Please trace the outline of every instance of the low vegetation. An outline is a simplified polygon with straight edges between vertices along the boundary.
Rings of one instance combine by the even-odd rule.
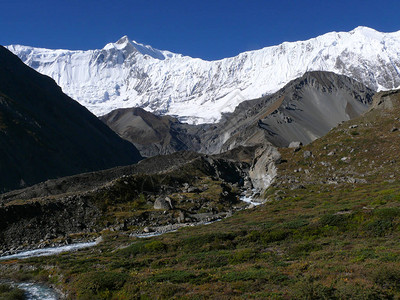
[[[19,289],[8,284],[0,284],[0,299],[3,300],[21,300],[25,299],[25,294],[23,290]]]

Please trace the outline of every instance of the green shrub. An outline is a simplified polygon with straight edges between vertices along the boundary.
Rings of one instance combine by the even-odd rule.
[[[127,247],[120,250],[119,253],[121,255],[126,257],[130,257],[135,256],[142,252],[144,252],[144,247],[147,242],[145,241],[138,241]]]
[[[392,220],[400,216],[400,209],[396,207],[394,208],[383,208],[375,210],[374,215],[375,215],[381,219],[388,220]]]
[[[261,232],[259,231],[255,231],[255,230],[250,232],[246,235],[245,239],[250,242],[258,242],[261,238]]]
[[[376,220],[366,225],[366,229],[376,236],[384,236],[392,231],[393,227],[392,221],[383,219],[379,219],[381,220]]]
[[[284,227],[288,229],[297,229],[305,226],[309,224],[310,223],[306,220],[302,219],[299,219],[295,220],[288,222],[284,224]]]
[[[25,296],[25,292],[24,291],[20,289],[7,284],[0,284],[0,299],[3,300],[22,300],[26,298]]]
[[[156,253],[166,251],[167,247],[167,245],[160,241],[157,240],[153,241],[138,241],[127,247],[123,249],[119,250],[118,254],[124,257],[131,258],[139,254]]]
[[[158,252],[162,252],[166,250],[167,246],[163,243],[160,241],[153,241],[144,245],[144,248],[145,252],[155,253]]]
[[[328,287],[316,282],[311,278],[305,278],[296,283],[292,290],[292,298],[295,299],[317,300],[324,299],[336,299],[334,295],[335,289],[331,287]]]
[[[229,264],[229,260],[230,256],[226,251],[211,251],[209,252],[203,252],[191,253],[182,257],[182,261],[186,264],[190,265],[197,269],[212,268],[217,268],[225,266]]]
[[[268,245],[270,243],[285,240],[290,234],[291,233],[287,230],[283,229],[275,229],[275,230],[262,233],[261,238],[261,240],[264,245]]]
[[[374,281],[382,287],[388,289],[393,289],[400,290],[400,271],[399,269],[392,266],[385,266],[378,268],[378,269],[373,275],[373,277]]]
[[[297,244],[290,249],[290,253],[295,256],[307,255],[308,254],[313,251],[321,250],[322,248],[322,246],[318,244],[312,242],[309,242],[305,243]]]
[[[157,292],[159,295],[160,299],[170,299],[177,295],[178,294],[185,294],[185,289],[180,286],[176,284],[171,284],[165,283],[160,286]],[[149,299],[154,299],[154,296],[150,296]]]
[[[221,279],[224,281],[231,282],[241,281],[258,280],[266,280],[270,277],[270,273],[269,270],[264,269],[260,270],[256,269],[250,269],[248,270],[244,270],[232,272],[227,273],[223,275]]]
[[[201,273],[197,275],[195,273],[187,271],[173,270],[168,270],[161,273],[157,274],[154,275],[149,278],[148,277],[148,281],[153,282],[160,282],[181,283],[185,283],[200,284],[210,279],[207,273]]]
[[[352,253],[353,261],[356,262],[364,261],[367,259],[374,259],[378,257],[378,256],[374,250],[375,249],[365,248],[363,249],[359,249],[355,251]]]
[[[124,284],[128,277],[128,275],[123,273],[115,272],[91,272],[80,276],[76,283],[78,297],[88,298],[92,297],[92,299],[100,299],[107,298],[111,295],[113,291],[119,290]]]
[[[282,283],[288,280],[288,276],[269,269],[262,268],[260,269],[254,268],[250,268],[250,269],[233,272],[226,273],[220,278],[224,281],[230,282],[245,281],[264,281],[277,284]]]
[[[203,251],[220,250],[230,248],[234,248],[234,244],[232,242],[236,237],[236,235],[232,233],[209,233],[193,237],[189,237],[182,240],[181,244],[184,250],[199,251]]]
[[[349,215],[339,214],[328,214],[330,215],[325,215],[320,218],[320,222],[321,226],[331,226],[342,227],[346,225],[349,217]]]
[[[386,299],[393,299],[393,296],[391,294],[384,291],[377,287],[373,286],[374,287],[365,286],[360,284],[348,282],[349,283],[344,283],[340,284],[336,287],[335,294],[335,299],[342,299],[363,300]]]
[[[0,294],[3,293],[4,293],[8,292],[12,290],[12,287],[10,285],[4,284],[0,284]]]
[[[310,241],[314,240],[322,235],[322,234],[326,232],[326,229],[319,226],[319,224],[310,224],[310,225],[302,227],[294,231],[293,232],[293,238],[297,240],[308,241]],[[330,226],[326,226],[324,227],[328,227]]]
[[[231,255],[229,262],[234,264],[241,263],[249,261],[253,261],[257,256],[257,254],[254,250],[250,249],[244,249],[236,251]]]
[[[140,194],[139,197],[134,200],[132,206],[133,209],[138,209],[142,207],[147,203],[146,198],[147,197],[143,194]]]

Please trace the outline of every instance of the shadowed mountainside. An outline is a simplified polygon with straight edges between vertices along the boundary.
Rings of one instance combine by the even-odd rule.
[[[117,109],[99,118],[123,138],[133,143],[144,157],[153,156],[160,154],[169,154],[177,151],[186,150],[199,151],[201,147],[200,135],[210,126],[204,125],[191,125],[182,123],[176,118],[169,116],[158,116],[146,111],[141,108],[129,108],[125,109]]]
[[[135,147],[120,138],[85,108],[64,94],[51,78],[40,74],[27,66],[14,55],[4,48],[0,46],[0,191],[5,191],[31,185],[47,179],[135,163],[142,158]]]

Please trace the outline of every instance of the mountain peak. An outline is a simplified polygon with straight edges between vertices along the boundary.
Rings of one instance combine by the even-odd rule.
[[[352,34],[357,34],[362,35],[369,38],[374,39],[382,39],[383,33],[376,30],[372,28],[364,26],[359,26],[357,27],[351,31],[349,32]]]
[[[143,55],[147,55],[151,57],[156,59],[163,60],[166,58],[163,53],[162,51],[153,48],[153,47],[139,43],[133,40],[130,40],[128,36],[124,34],[124,36],[120,38],[117,42],[107,44],[103,49],[105,50],[116,49],[129,52],[129,53],[136,52],[136,51]]]
[[[119,39],[116,43],[117,44],[122,45],[120,44],[125,44],[130,42],[129,37],[126,35],[125,35]]]

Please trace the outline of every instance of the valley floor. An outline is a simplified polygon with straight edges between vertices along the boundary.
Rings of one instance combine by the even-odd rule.
[[[400,297],[400,181],[400,163],[396,154],[400,152],[399,111],[397,106],[390,110],[375,109],[364,116],[336,127],[326,136],[300,149],[280,149],[282,157],[278,166],[278,177],[265,194],[266,203],[249,210],[239,211],[229,218],[206,226],[188,227],[161,236],[145,239],[134,238],[121,231],[104,231],[103,242],[96,247],[44,258],[33,258],[22,261],[5,261],[0,263],[2,274],[17,280],[35,279],[59,286],[73,299],[269,299],[396,299]]]

